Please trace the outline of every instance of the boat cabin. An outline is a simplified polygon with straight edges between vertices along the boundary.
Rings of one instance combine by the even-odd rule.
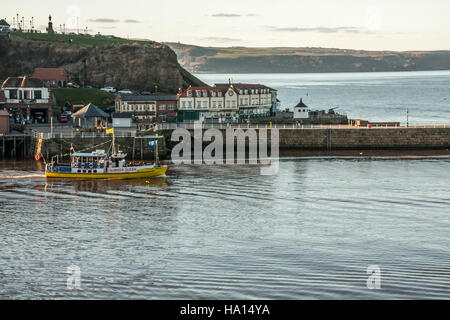
[[[109,164],[106,153],[102,150],[97,150],[96,152],[88,153],[73,153],[71,156],[71,161],[72,173],[104,173]]]

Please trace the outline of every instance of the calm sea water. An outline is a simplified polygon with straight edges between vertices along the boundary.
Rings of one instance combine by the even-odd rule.
[[[92,181],[46,180],[40,163],[0,161],[0,298],[22,299],[27,298],[174,299],[387,299],[450,298],[450,151],[407,153],[356,151],[330,154],[293,153],[283,155],[278,176],[260,176],[259,166],[170,166],[166,178],[132,181]],[[429,118],[450,119],[444,98],[449,96],[449,72],[435,73],[416,73],[408,80],[408,74],[366,75],[333,75],[329,77],[349,77],[344,79],[327,80],[317,75],[241,75],[233,80],[263,82],[280,89],[280,98],[285,103],[294,102],[302,93],[310,92],[306,101],[312,106],[324,106],[335,99],[346,103],[348,113],[383,120],[395,120],[395,114],[401,117],[403,106],[427,107]],[[81,268],[81,290],[67,290],[67,268],[73,264]],[[381,271],[381,290],[367,289],[367,267],[377,265]],[[394,91],[404,98],[401,107],[388,107],[387,91],[395,101]],[[416,90],[420,83],[441,95],[426,94],[426,99]],[[218,75],[203,77],[223,81]],[[369,90],[365,100],[361,87]],[[391,85],[397,81],[404,85]]]
[[[450,298],[450,154],[428,157],[383,157],[359,156],[287,157],[282,159],[279,175],[261,177],[257,166],[188,166],[170,167],[167,178],[136,181],[84,181],[46,180],[35,163],[0,162],[0,232],[2,243],[0,254],[0,298],[20,298],[227,299],[313,299]],[[81,292],[66,289],[67,268],[70,264],[81,267]],[[366,270],[369,265],[377,265],[381,270],[381,290],[369,290],[366,286],[367,277]]]
[[[395,121],[406,122],[406,109],[409,109],[409,122],[425,123],[450,123],[450,71],[429,71],[427,72],[394,72],[372,73],[344,73],[322,74],[197,74],[196,76],[208,84],[225,83],[230,79],[234,82],[261,83],[278,90],[278,96],[283,109],[292,108],[299,102],[300,98],[313,110],[320,110],[338,107],[337,111],[347,114],[349,118],[377,121]]]

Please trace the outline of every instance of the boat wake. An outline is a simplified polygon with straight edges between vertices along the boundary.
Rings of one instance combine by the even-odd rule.
[[[42,178],[45,178],[45,174],[0,174],[0,180],[6,180],[23,179]]]

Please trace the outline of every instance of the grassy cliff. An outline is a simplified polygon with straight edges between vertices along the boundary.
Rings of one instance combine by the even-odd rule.
[[[450,51],[435,51],[429,52],[417,51],[405,52],[349,50],[326,48],[286,48],[282,47],[266,48],[258,48],[236,47],[226,48],[202,47],[177,43],[167,43],[176,53],[181,65],[189,70],[199,73],[297,73],[320,72],[364,72],[397,71],[438,70],[450,70]]]
[[[83,85],[91,85],[96,87],[111,86],[139,91],[154,91],[156,87],[159,92],[176,93],[179,87],[186,87],[190,85],[203,85],[201,81],[190,74],[179,65],[176,54],[166,45],[151,41],[141,41],[116,38],[109,39],[70,35],[58,35],[19,33],[13,33],[10,39],[0,39],[0,79],[4,79],[10,76],[31,75],[36,67],[64,67],[70,80]]]

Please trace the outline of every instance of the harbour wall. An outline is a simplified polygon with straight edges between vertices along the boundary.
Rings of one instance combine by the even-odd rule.
[[[279,129],[279,145],[281,150],[350,150],[371,149],[375,150],[384,149],[398,150],[405,149],[427,149],[444,150],[449,148],[450,142],[450,126],[436,128],[430,127],[420,127],[374,128],[313,128]],[[29,136],[15,136],[7,135],[0,137],[1,157],[14,159],[31,158],[37,153],[42,153],[47,160],[53,156],[69,154],[71,144],[78,151],[92,151],[96,149],[109,150],[111,138],[103,137],[88,138],[84,137],[41,139]],[[154,147],[148,146],[148,142],[155,138],[138,137],[116,137],[116,145],[124,152],[128,154],[127,159],[131,161],[154,160]],[[171,136],[174,130],[160,130],[156,133],[164,137],[159,140],[158,152],[160,159],[170,159],[171,150],[179,142],[171,142]],[[268,138],[268,145],[270,146],[271,129],[256,129],[256,132],[266,133]],[[226,144],[226,129],[221,129],[224,140]],[[202,146],[206,146],[211,142],[204,142]],[[244,143],[248,146],[248,138]],[[192,135],[194,130],[189,130]],[[245,133],[247,129],[242,129]]]
[[[365,128],[359,127],[311,129],[305,128],[285,129],[279,128],[279,149],[307,150],[348,150],[371,149],[448,149],[450,142],[450,126],[436,128],[430,127],[418,128],[420,127],[408,128],[404,127],[388,128]],[[171,137],[173,130],[162,130],[157,133],[163,135],[166,140],[166,144],[170,150],[178,142],[172,142]],[[267,130],[268,145],[270,145],[270,133],[271,129],[254,129],[258,132],[262,132],[262,130]],[[225,143],[226,141],[226,129],[220,129]],[[189,130],[192,136],[194,130]],[[204,142],[207,146],[210,142]],[[245,132],[247,129],[241,129]],[[248,138],[245,143],[248,144]]]

